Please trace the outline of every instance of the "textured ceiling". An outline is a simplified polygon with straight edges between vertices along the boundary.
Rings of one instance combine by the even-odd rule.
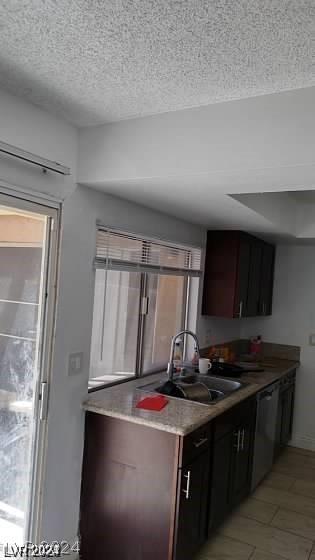
[[[201,105],[315,85],[314,49],[315,21],[315,0],[30,0],[2,0],[0,4],[0,86],[26,98],[80,126],[96,124]]]

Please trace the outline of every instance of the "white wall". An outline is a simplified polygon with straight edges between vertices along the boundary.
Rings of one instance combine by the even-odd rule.
[[[314,218],[315,214],[315,205],[313,201],[304,202],[304,201],[299,204],[297,211],[297,225],[298,237],[309,239],[315,239],[315,222]]]
[[[73,194],[65,201],[63,211],[63,227],[60,282],[55,359],[54,360],[54,382],[50,405],[50,418],[51,424],[48,455],[50,460],[45,490],[45,501],[50,506],[44,521],[45,539],[74,538],[78,522],[84,418],[80,405],[87,393],[87,388],[94,286],[93,258],[95,253],[96,231],[96,220],[100,218],[107,226],[113,226],[151,236],[157,236],[180,242],[200,245],[204,243],[205,233],[202,229],[136,205],[103,194],[94,190],[79,186]],[[84,365],[82,375],[67,377],[67,364],[69,352],[84,352]]]
[[[214,345],[235,340],[240,338],[240,323],[239,319],[229,319],[214,317],[199,316],[198,325],[198,333],[201,347],[213,346]]]
[[[79,182],[93,184],[109,183],[114,181],[158,177],[170,177],[219,173],[212,187],[220,188],[220,175],[223,171],[263,169],[275,167],[279,170],[271,173],[270,184],[274,185],[281,168],[289,166],[293,174],[295,165],[299,165],[299,185],[303,184],[303,175],[302,166],[313,165],[314,161],[315,132],[315,117],[313,109],[315,88],[307,88],[282,93],[211,105],[193,109],[174,112],[83,129],[79,137],[80,155],[78,178]],[[252,183],[245,192],[254,192],[257,186]],[[260,182],[256,180],[259,190],[266,190]],[[231,189],[225,192],[233,192],[233,185],[230,180],[228,184]]]
[[[9,158],[0,154],[0,183],[5,182],[29,192],[65,200],[63,205],[59,289],[55,346],[53,360],[53,375],[50,399],[46,478],[44,490],[44,509],[42,523],[42,536],[47,540],[74,540],[78,527],[84,420],[84,414],[81,408],[81,403],[87,393],[88,373],[94,285],[93,260],[95,251],[96,219],[102,220],[106,225],[189,244],[202,246],[206,240],[204,229],[128,202],[108,196],[88,188],[76,186],[77,133],[74,128],[37,108],[0,91],[0,140],[16,145],[24,149],[70,166],[72,170],[71,178],[64,178],[52,173],[44,175],[36,168]],[[83,370],[80,375],[67,377],[68,353],[82,351],[84,355]]]
[[[261,334],[264,340],[271,342],[301,346],[301,366],[298,371],[295,415],[293,433],[293,444],[315,450],[315,346],[309,346],[309,333],[315,333],[315,295],[314,291],[315,279],[315,246],[279,245],[277,249],[276,257],[273,311],[272,316],[264,318],[241,319],[241,336],[245,338],[254,335]]]
[[[287,192],[277,192],[260,193],[235,195],[232,197],[250,208],[273,223],[279,225],[282,231],[293,236],[297,234],[297,211],[298,207],[297,202]]]
[[[77,324],[63,311],[66,307],[64,301],[68,299],[69,284],[74,285],[73,266],[80,271],[80,258],[75,254],[77,243],[72,247],[69,262],[64,261],[65,252],[69,241],[67,218],[64,222],[62,245],[63,259],[60,277],[60,297],[57,308],[58,323],[54,359],[52,395],[49,420],[47,464],[45,495],[46,500],[43,515],[43,537],[52,539],[71,538],[76,534],[78,499],[78,481],[74,478],[79,476],[81,449],[78,445],[79,433],[82,439],[83,422],[77,423],[82,392],[78,388],[80,380],[67,378],[65,367],[68,353],[78,345],[71,340],[71,336],[81,336],[84,325],[84,315],[81,316],[81,323]],[[39,168],[0,154],[0,191],[4,184],[11,186],[13,195],[16,187],[35,196],[43,197],[60,200],[73,193],[76,187],[77,143],[77,131],[69,125],[20,99],[0,91],[0,140],[18,146],[25,150],[64,164],[71,168],[71,176],[63,177],[54,173],[43,174]],[[85,305],[86,299],[83,292],[81,306],[86,313]],[[49,484],[53,486],[54,492],[47,495]],[[69,398],[69,388],[73,394]],[[80,224],[80,217],[76,223]]]
[[[0,140],[10,143],[71,167],[72,175],[66,179],[50,172],[44,176],[40,170],[0,154],[0,183],[4,181],[23,190],[65,200],[63,205],[57,326],[53,362],[53,379],[50,399],[46,478],[44,492],[45,505],[42,523],[42,536],[47,540],[63,540],[72,541],[76,535],[78,526],[84,420],[84,413],[79,406],[87,393],[88,370],[92,317],[94,278],[92,263],[95,251],[96,219],[102,220],[106,225],[189,244],[203,245],[205,241],[205,232],[203,228],[188,223],[85,187],[76,187],[77,132],[74,128],[39,109],[0,91]],[[239,337],[239,321],[201,317],[198,323],[198,332],[202,346],[230,340]],[[68,353],[82,351],[84,356],[82,373],[76,376],[67,377]]]
[[[71,175],[66,177],[50,172],[43,174],[40,168],[19,161],[11,157],[0,153],[0,179],[21,188],[42,193],[58,199],[62,199],[74,190],[76,180],[77,162],[77,132],[74,127],[22,100],[0,90],[0,140],[41,156],[65,165],[71,167]]]

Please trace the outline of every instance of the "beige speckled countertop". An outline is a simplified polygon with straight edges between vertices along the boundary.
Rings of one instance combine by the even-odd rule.
[[[281,359],[268,359],[269,366],[264,366],[264,372],[253,372],[244,374],[240,380],[249,384],[216,404],[207,405],[175,398],[168,397],[169,402],[165,408],[159,412],[136,409],[137,402],[149,394],[136,388],[166,377],[165,373],[145,377],[90,393],[88,397],[83,403],[83,408],[87,411],[121,419],[179,435],[186,435],[248,397],[256,393],[295,369],[299,366],[299,362]]]

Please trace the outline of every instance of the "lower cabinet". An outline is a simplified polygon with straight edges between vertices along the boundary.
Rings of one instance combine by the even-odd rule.
[[[124,560],[191,560],[194,554],[206,539],[208,510],[208,497],[210,465],[210,453],[212,442],[212,424],[206,424],[185,437],[125,421],[88,412],[86,418],[85,444],[82,479],[80,524],[81,556],[82,560],[98,560],[103,557]]]
[[[234,441],[233,431],[223,436],[214,443],[213,452],[212,474],[211,478],[210,493],[209,521],[208,528],[208,533],[220,525],[225,518],[230,508],[230,497],[231,491],[230,487],[231,469],[231,454]]]
[[[208,507],[208,493],[209,467],[209,452],[203,453],[190,464],[181,469],[179,478],[178,491],[178,503],[179,505],[177,517],[176,548],[175,556],[176,560],[191,560],[200,547],[206,539],[206,531]]]
[[[254,438],[256,415],[256,399],[250,399],[233,408],[226,413],[218,417],[214,426],[214,442],[212,454],[212,469],[210,489],[210,500],[208,530],[208,534],[220,525],[230,511],[244,499],[250,492]]]
[[[86,432],[82,479],[80,524],[81,556],[82,560],[98,560],[102,558],[115,558],[122,560],[191,560],[212,531],[222,522],[231,509],[249,493],[251,480],[253,443],[256,404],[255,398],[241,403],[185,437],[125,421],[88,412],[86,418]]]

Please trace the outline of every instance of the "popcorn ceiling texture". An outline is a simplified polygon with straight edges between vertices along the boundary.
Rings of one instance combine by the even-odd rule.
[[[81,126],[97,124],[202,105],[315,85],[315,0],[47,0],[1,0],[0,5],[0,86]]]

